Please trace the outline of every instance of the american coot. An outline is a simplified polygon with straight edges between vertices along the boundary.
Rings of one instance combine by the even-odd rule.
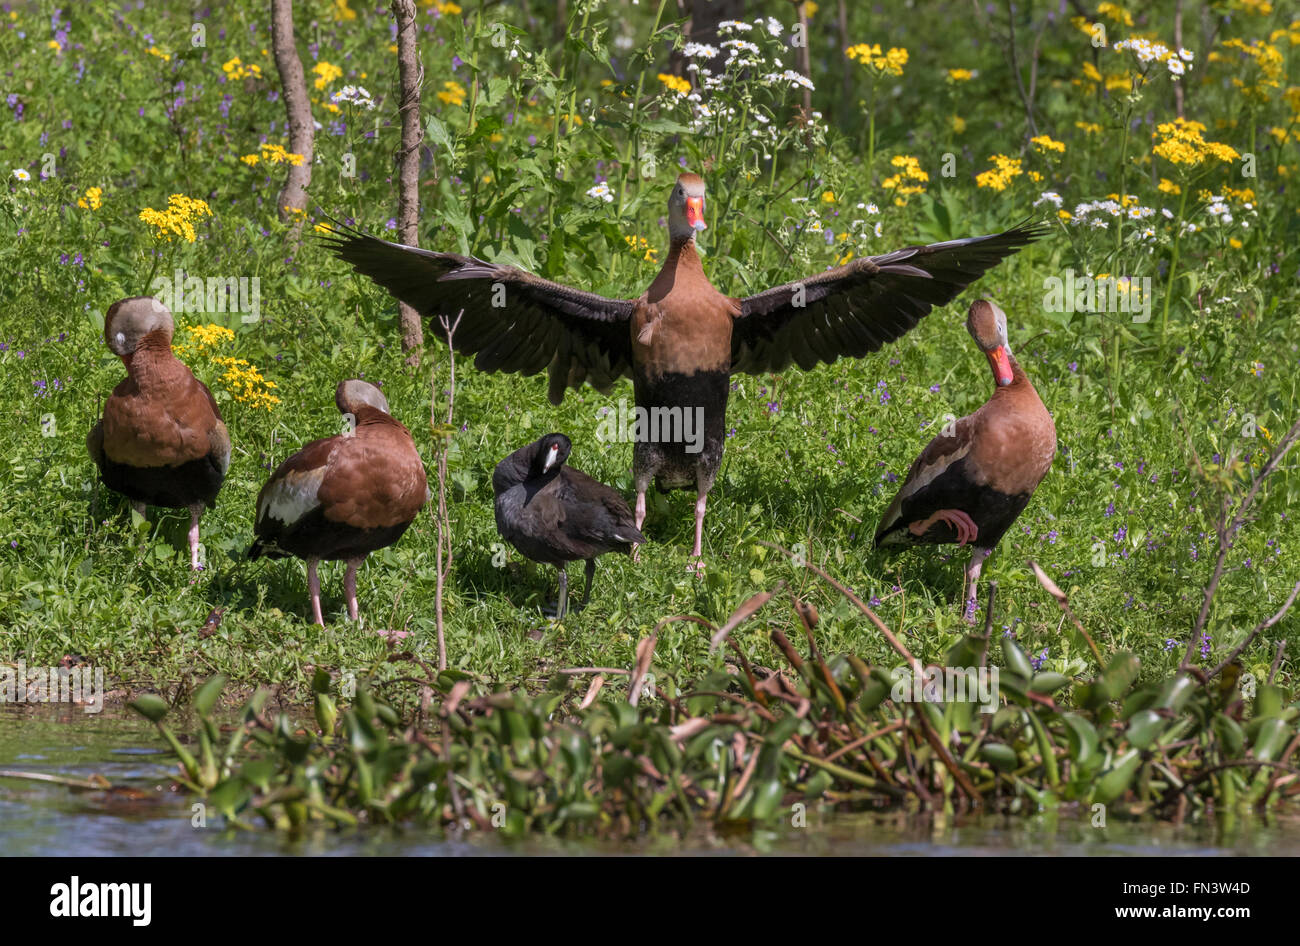
[[[349,617],[357,621],[356,576],[360,564],[370,552],[394,544],[410,526],[430,496],[423,463],[408,430],[390,415],[388,402],[377,387],[356,379],[339,382],[334,400],[349,422],[349,429],[340,435],[313,441],[279,465],[258,496],[254,541],[249,558],[294,556],[306,559],[313,620],[323,626],[317,565],[320,560],[346,560],[345,588]]]
[[[978,300],[970,307],[966,327],[991,364],[996,386],[992,397],[980,408],[934,438],[914,462],[900,490],[884,514],[875,537],[875,545],[972,543],[972,557],[966,573],[966,594],[963,605],[967,619],[972,621],[976,606],[976,585],[983,562],[1026,506],[1050,467],[1057,449],[1054,422],[1008,345],[1005,313],[993,302]]]
[[[87,448],[106,486],[126,496],[143,516],[146,505],[188,508],[192,516],[188,538],[192,569],[202,569],[199,551],[199,519],[205,507],[213,504],[225,478],[230,459],[230,440],[223,418],[210,392],[173,353],[171,346],[174,327],[172,315],[158,300],[149,297],[132,297],[115,302],[107,312],[103,334],[110,350],[124,362],[128,377],[116,386],[104,407],[102,420],[96,423],[87,437]]]
[[[582,604],[589,600],[597,556],[609,551],[630,552],[634,543],[646,541],[634,523],[629,505],[616,490],[565,464],[571,450],[571,441],[563,434],[551,433],[509,455],[497,464],[493,476],[496,521],[499,533],[526,557],[534,561],[556,566],[560,575],[556,617],[562,619],[567,608],[567,563],[579,560],[586,560],[586,586]]]
[[[659,275],[639,299],[611,299],[550,282],[511,266],[390,243],[341,227],[329,241],[339,257],[427,317],[464,312],[453,339],[457,350],[475,354],[478,370],[549,374],[549,399],[559,405],[566,390],[588,382],[605,394],[619,376],[632,376],[637,406],[647,412],[649,429],[633,435],[637,528],[645,521],[645,493],[653,478],[659,489],[696,489],[694,563],[700,563],[706,499],[719,468],[724,447],[729,376],[735,372],[761,374],[782,370],[793,361],[805,369],[846,356],[859,358],[906,333],[933,307],[944,305],[987,270],[1045,232],[1035,226],[1021,226],[1000,234],[908,248],[878,257],[862,257],[842,266],[738,300],[716,291],[705,274],[694,238],[705,226],[705,184],[690,173],[679,175],[668,200],[670,247]],[[702,428],[686,426],[702,418]]]

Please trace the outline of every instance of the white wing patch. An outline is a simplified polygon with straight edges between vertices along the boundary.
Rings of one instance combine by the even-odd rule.
[[[971,449],[972,440],[968,439],[951,452],[939,457],[936,461],[917,470],[914,478],[910,478],[903,486],[891,504],[877,531],[882,532],[895,524],[901,515],[901,507],[906,499],[916,494],[945,472],[949,467],[967,455]]]
[[[268,490],[258,511],[258,523],[268,516],[286,524],[293,524],[319,506],[318,493],[328,467],[322,466],[311,470],[291,472],[278,481]]]

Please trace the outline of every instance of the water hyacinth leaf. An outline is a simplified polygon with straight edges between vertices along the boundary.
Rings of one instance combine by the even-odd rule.
[[[329,693],[331,686],[331,677],[328,671],[321,667],[317,667],[312,677],[311,686],[312,692],[317,693]]]
[[[1242,728],[1237,721],[1221,712],[1215,714],[1212,725],[1215,735],[1222,744],[1221,750],[1226,756],[1234,758],[1240,754],[1244,743],[1244,734]]]
[[[980,747],[979,754],[981,759],[987,762],[999,771],[1006,772],[1011,771],[1018,767],[1019,763],[1017,754],[1011,747],[1000,743],[986,743]]]
[[[944,658],[944,665],[950,667],[974,667],[978,662],[983,646],[983,642],[976,639],[970,635],[964,635],[946,651]]]
[[[1129,789],[1141,763],[1141,751],[1134,747],[1117,758],[1112,766],[1096,785],[1093,794],[1093,801],[1108,804],[1120,797]]]
[[[1179,674],[1162,686],[1157,703],[1158,707],[1179,713],[1197,688],[1199,684],[1191,677],[1184,674]]]
[[[1090,722],[1082,717],[1072,713],[1064,713],[1059,717],[1065,728],[1070,757],[1081,766],[1088,766],[1102,757],[1098,752],[1099,738],[1096,730]]]
[[[144,694],[127,704],[129,707],[155,724],[160,722],[165,716],[169,709],[167,702],[162,698],[154,694]]]
[[[1049,671],[1045,671],[1035,674],[1029,685],[1029,689],[1033,692],[1043,694],[1049,694],[1071,683],[1071,678],[1063,674]]]
[[[1141,749],[1146,749],[1151,745],[1164,726],[1164,718],[1154,710],[1146,709],[1135,714],[1130,720],[1126,733],[1127,739],[1131,745]]]
[[[1140,668],[1140,660],[1133,654],[1126,651],[1115,654],[1102,676],[1107,688],[1109,700],[1117,700],[1126,693],[1132,684],[1137,678]]]
[[[1257,693],[1254,705],[1254,718],[1269,718],[1281,715],[1283,704],[1283,696],[1281,688],[1272,684],[1266,684],[1259,687]]]
[[[1156,685],[1148,685],[1133,691],[1124,699],[1120,715],[1121,719],[1128,719],[1139,712],[1156,706],[1161,696],[1162,688]]]
[[[747,806],[749,817],[757,821],[768,821],[777,813],[784,794],[784,788],[779,778],[772,778],[760,782],[755,786],[751,803]]]
[[[217,698],[227,682],[225,675],[218,674],[209,678],[198,690],[193,699],[193,705],[196,712],[201,716],[207,717],[211,712]]]
[[[1011,637],[1003,637],[1000,642],[1007,670],[1021,677],[1025,680],[1029,680],[1034,674],[1033,668],[1026,654]]]
[[[1253,746],[1253,753],[1256,759],[1263,761],[1273,761],[1277,759],[1288,742],[1292,734],[1291,728],[1281,719],[1274,716],[1265,720],[1258,733]]]

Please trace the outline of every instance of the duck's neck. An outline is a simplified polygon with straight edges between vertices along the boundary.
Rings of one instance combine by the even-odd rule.
[[[171,347],[170,340],[164,331],[155,331],[144,336],[139,342],[134,352],[123,359],[129,375],[141,388],[149,386],[166,387],[172,384],[175,370],[182,365],[176,358]]]

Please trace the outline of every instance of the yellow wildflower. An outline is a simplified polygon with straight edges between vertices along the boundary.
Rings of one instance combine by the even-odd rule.
[[[959,82],[968,81],[974,78],[975,72],[971,70],[962,68],[947,69],[947,75],[950,80],[954,82]]]
[[[84,197],[78,199],[78,207],[82,209],[87,209],[95,211],[101,208],[103,190],[98,187],[90,187],[85,192]]]
[[[676,92],[682,96],[688,95],[691,90],[690,82],[684,78],[664,73],[659,73],[657,77],[660,82],[668,89]]]
[[[334,7],[334,18],[338,21],[349,21],[357,19],[357,13],[350,8],[348,0],[335,0]]]
[[[645,238],[632,235],[625,236],[625,241],[633,253],[641,256],[643,261],[652,262],[656,261],[657,250]]]
[[[955,134],[963,134],[967,127],[967,121],[959,115],[953,114],[950,119],[950,124]]]
[[[326,61],[321,61],[316,63],[312,70],[317,76],[314,85],[317,90],[323,90],[331,83],[343,75],[342,69]]]
[[[1222,162],[1234,161],[1241,156],[1237,151],[1226,144],[1205,141],[1202,135],[1206,128],[1202,123],[1177,117],[1173,122],[1162,123],[1157,126],[1157,131],[1153,137],[1162,136],[1153,149],[1156,155],[1173,163],[1194,167],[1209,159]]]
[[[443,86],[443,91],[438,91],[437,96],[444,104],[448,104],[454,106],[460,106],[464,104],[467,93],[465,88],[459,82],[453,81],[444,81]]]
[[[845,54],[851,60],[866,66],[878,75],[901,76],[909,57],[908,52],[905,48],[893,47],[883,54],[879,44],[857,44],[846,49]]]
[[[988,159],[994,163],[994,168],[980,173],[976,177],[977,186],[983,188],[989,188],[999,192],[1005,190],[1013,178],[1023,173],[1021,160],[1000,154],[994,154]]]
[[[275,405],[280,403],[280,399],[269,392],[278,386],[274,382],[265,379],[257,368],[251,365],[247,360],[230,357],[212,357],[211,362],[226,369],[221,379],[222,384],[235,400],[255,408],[263,408],[269,411]]]
[[[171,241],[173,235],[180,237],[189,243],[194,243],[197,237],[192,221],[200,216],[212,216],[211,208],[204,201],[188,197],[182,194],[174,194],[169,197],[168,207],[164,210],[157,210],[147,207],[139,213],[138,218],[155,229],[155,238]]]
[[[1130,27],[1134,25],[1133,17],[1125,10],[1116,4],[1108,2],[1104,2],[1098,5],[1098,15],[1107,17],[1117,23]]]
[[[1163,193],[1177,195],[1181,193],[1181,186],[1167,179],[1162,177],[1159,182],[1158,186],[1158,190]]]
[[[235,57],[222,64],[222,69],[228,80],[235,81],[250,77],[255,78],[261,78],[262,74],[259,66],[255,64],[244,64],[239,57]]]
[[[161,59],[165,62],[169,62],[171,58],[170,54],[158,49],[156,46],[151,46],[145,51],[149,54]]]
[[[1086,134],[1100,134],[1102,130],[1101,124],[1080,121],[1076,121],[1074,125]]]
[[[1042,153],[1046,154],[1052,151],[1063,154],[1065,151],[1065,146],[1063,142],[1057,141],[1045,134],[1031,138],[1031,143]]]

